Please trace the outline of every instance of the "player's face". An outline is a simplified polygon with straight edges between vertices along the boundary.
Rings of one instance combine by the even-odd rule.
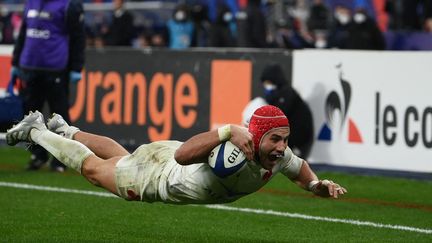
[[[260,161],[262,167],[268,170],[272,169],[276,164],[278,159],[284,156],[284,152],[288,145],[288,138],[290,133],[289,128],[276,128],[278,129],[273,129],[264,136],[261,143],[259,157],[260,155]]]

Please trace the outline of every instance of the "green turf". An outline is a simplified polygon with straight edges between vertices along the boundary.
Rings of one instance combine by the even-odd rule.
[[[20,189],[0,186],[0,242],[432,242],[432,234],[427,234],[398,230],[286,217],[210,209],[203,206],[176,206],[159,203],[152,204],[136,202],[129,202],[116,198],[109,198],[77,194]],[[261,191],[226,205],[231,207],[261,209],[333,218],[358,220],[386,224],[407,226],[432,230],[432,181],[421,181],[383,177],[373,177],[333,173],[318,173],[321,178],[330,178],[346,186],[350,192],[340,200],[332,200],[313,197],[307,192],[300,190],[282,176],[278,176]],[[65,174],[54,173],[45,168],[37,172],[28,172],[24,170],[29,154],[21,149],[11,148],[0,148],[0,181],[83,190],[104,191],[91,185],[75,172],[68,170]]]

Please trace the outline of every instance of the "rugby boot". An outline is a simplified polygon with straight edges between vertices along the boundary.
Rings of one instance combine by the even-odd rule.
[[[73,126],[69,126],[62,116],[58,114],[54,113],[53,113],[51,117],[48,119],[47,124],[47,128],[51,131],[64,137],[71,139],[75,133],[79,131],[79,129]]]
[[[22,119],[19,123],[15,125],[7,131],[6,137],[6,141],[8,145],[13,146],[20,142],[27,142],[32,143],[30,133],[32,129],[36,129],[40,130],[47,129],[45,124],[43,114],[38,111],[34,111],[36,112],[31,112]]]

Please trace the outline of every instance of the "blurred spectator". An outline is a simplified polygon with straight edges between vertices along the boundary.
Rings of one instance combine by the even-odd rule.
[[[288,22],[288,21],[283,18],[277,20],[275,26],[275,30],[273,34],[273,38],[271,43],[269,43],[270,47],[278,48],[293,49],[294,49],[294,45],[291,41],[292,33],[291,29],[291,25]]]
[[[151,37],[151,46],[156,47],[165,47],[167,46],[166,39],[163,34],[156,32]]]
[[[307,22],[308,28],[309,31],[313,32],[318,30],[319,31],[323,31],[328,30],[329,26],[329,11],[325,4],[324,4],[323,0],[314,0],[313,3],[310,8],[309,12],[309,18]]]
[[[403,0],[403,8],[402,6],[403,12],[402,16],[403,22],[403,28],[409,30],[422,30],[424,22],[427,18],[432,17],[432,0]]]
[[[14,41],[18,39],[19,32],[21,28],[22,22],[22,13],[20,12],[13,12],[11,16],[11,23],[13,31],[13,39]]]
[[[327,39],[329,49],[330,48],[336,48],[345,49],[347,41],[349,34],[348,30],[351,23],[351,10],[345,5],[336,5],[334,12],[334,19],[329,31]]]
[[[150,34],[146,33],[147,32],[143,32],[139,34],[137,39],[134,42],[133,46],[136,48],[146,48],[151,46],[151,43],[150,38],[151,38]]]
[[[86,46],[88,47],[92,47],[94,46],[95,32],[89,25],[85,25],[85,32]]]
[[[368,16],[365,10],[360,8],[355,11],[353,16],[353,20],[348,29],[348,36],[345,47],[343,48],[350,49],[375,50],[385,50],[385,42],[384,37],[378,27],[376,23],[372,18]]]
[[[14,42],[13,33],[13,27],[11,21],[11,15],[6,7],[0,6],[0,43],[3,44],[10,44]]]
[[[247,6],[244,10],[237,13],[238,39],[238,47],[252,47],[261,48],[267,46],[266,40],[267,32],[266,22],[264,14],[261,9],[261,0],[248,0]]]
[[[211,24],[209,20],[208,13],[208,9],[206,5],[200,4],[194,4],[192,7],[191,16],[194,23],[194,30],[195,28],[193,42],[192,46],[199,47],[206,47],[208,43],[210,28],[211,28]]]
[[[105,44],[105,42],[103,36],[99,35],[96,35],[94,38],[94,40],[93,47],[97,49],[101,49],[104,48]]]
[[[239,11],[240,4],[241,0],[200,0],[201,2],[205,2],[205,3],[208,7],[208,15],[211,22],[215,22],[217,17],[217,15],[219,8],[220,5],[224,5],[227,6],[234,15]]]
[[[371,20],[376,18],[382,29],[386,23],[386,17],[383,13],[380,4],[385,3],[385,11],[388,15],[388,29],[394,31],[402,30],[415,31],[430,31],[429,20],[432,16],[432,0],[386,0],[382,1],[362,0],[253,0],[191,0],[179,1],[171,0],[166,2],[173,3],[177,2],[184,3],[188,18],[182,21],[166,25],[171,15],[171,4],[156,10],[141,8],[140,3],[144,0],[129,0],[137,3],[138,9],[126,11],[126,7],[133,7],[124,0],[82,0],[90,4],[97,9],[87,12],[85,22],[93,32],[88,32],[88,46],[95,46],[95,36],[103,36],[105,40],[97,39],[101,45],[121,45],[128,46],[135,45],[144,39],[137,34],[142,32],[139,26],[145,27],[149,44],[153,46],[166,46],[170,44],[182,48],[193,46],[202,47],[210,44],[214,46],[223,46],[210,40],[210,36],[219,31],[210,32],[212,23],[220,30],[220,19],[216,19],[218,5],[225,5],[235,17],[237,23],[230,23],[230,30],[234,37],[236,44],[228,46],[255,47],[279,47],[293,49],[314,47],[319,48],[347,48],[345,44],[349,34],[347,30],[350,25],[356,24],[346,17],[354,7],[362,6]],[[4,0],[0,6],[0,43],[8,44],[13,43],[17,36],[22,17],[19,12],[11,13],[7,11],[8,4],[24,3],[24,0]],[[170,35],[166,32],[156,34],[152,31],[162,25],[170,27]],[[113,13],[102,9],[106,6],[98,3],[113,3],[114,9]],[[348,14],[342,13],[341,6],[347,10]],[[188,19],[193,23],[193,27],[188,27]],[[287,25],[278,23],[285,18]],[[411,36],[405,38],[416,39]],[[329,11],[334,7],[334,11]],[[189,36],[192,31],[192,37]],[[238,12],[241,7],[242,11]]]
[[[190,14],[187,5],[181,4],[176,7],[173,13],[172,18],[168,21],[167,26],[169,37],[169,47],[173,49],[183,49],[191,47],[194,33],[195,29],[194,28],[194,24],[190,18]]]
[[[309,12],[308,1],[306,0],[297,0],[294,7],[290,9],[289,10],[290,15],[293,17],[297,26],[296,26],[300,32],[306,32],[307,30],[307,20],[309,17]]]
[[[315,48],[319,49],[323,49],[328,47],[327,38],[327,33],[329,32],[322,30],[324,31],[319,30],[315,30],[313,34],[313,36],[314,44],[313,44]]]
[[[424,31],[428,33],[432,33],[432,18],[429,18],[425,20],[424,27]]]
[[[218,10],[216,21],[212,24],[210,32],[209,44],[208,45],[212,47],[236,47],[236,33],[234,33],[235,29],[235,25],[234,16],[226,5],[221,5]]]
[[[274,40],[271,44],[272,47],[291,49],[295,49],[312,48],[314,47],[312,38],[308,36],[303,33],[299,31],[299,26],[296,20],[290,19],[288,21],[284,19],[279,19],[276,24],[276,30],[274,36]]]
[[[150,42],[152,47],[167,47],[167,45],[168,35],[166,26],[158,26],[160,27],[153,28],[153,29],[150,35]]]
[[[98,11],[94,11],[90,12],[86,12],[84,22],[85,22],[86,44],[89,47],[94,47],[95,45],[95,40],[96,38],[103,39],[105,34],[108,32],[108,22],[107,20],[110,15],[110,12]]]
[[[281,48],[294,49],[302,49],[305,45],[306,42],[298,32],[296,31],[295,26],[295,21],[292,17],[287,20],[283,19],[278,20],[276,26],[275,42],[277,45],[275,46]]]
[[[282,68],[279,64],[270,64],[265,67],[260,77],[264,90],[264,97],[267,103],[278,107],[283,111],[288,118],[290,123],[291,131],[288,142],[289,146],[293,151],[296,154],[303,158],[307,159],[310,153],[314,139],[314,130],[312,113],[308,105],[291,85],[291,81],[286,79],[285,75]]]
[[[389,19],[388,28],[391,30],[397,30],[401,29],[403,25],[402,21],[403,5],[402,0],[386,0],[385,7],[385,11],[388,15]]]
[[[132,14],[124,8],[124,0],[113,0],[114,12],[113,12],[111,24],[109,25],[108,29],[104,30],[106,45],[119,46],[132,46],[132,41],[134,37],[135,32],[134,25],[134,19]]]

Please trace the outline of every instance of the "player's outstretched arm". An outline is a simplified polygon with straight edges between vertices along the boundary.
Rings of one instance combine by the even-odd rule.
[[[248,159],[253,159],[253,154],[252,135],[248,132],[246,128],[235,125],[227,125],[216,130],[201,133],[194,136],[189,139],[185,142],[176,150],[175,155],[175,159],[178,163],[183,165],[187,165],[195,163],[202,163],[207,161],[209,155],[213,148],[214,148],[222,142],[229,140],[243,151]]]
[[[325,179],[320,181],[316,175],[309,166],[307,162],[303,160],[299,175],[294,179],[295,183],[301,187],[307,190],[311,191],[316,195],[323,197],[330,197],[337,198],[341,195],[348,193],[346,189],[338,184],[330,180]]]
[[[202,163],[206,161],[209,154],[214,147],[215,147],[222,142],[219,140],[218,131],[213,129],[212,131],[204,132],[196,135],[192,137],[183,143],[176,151],[174,156],[177,163],[183,165],[187,165],[197,163]]]

